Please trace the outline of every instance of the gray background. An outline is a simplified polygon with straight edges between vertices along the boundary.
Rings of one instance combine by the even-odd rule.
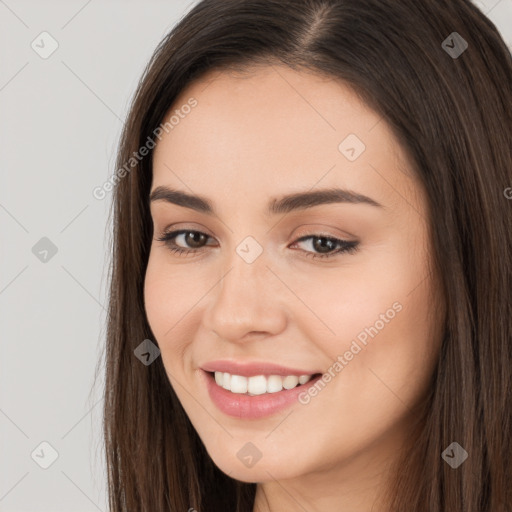
[[[195,2],[181,0],[163,1],[126,1],[86,0],[61,2],[0,0],[0,133],[1,147],[0,224],[1,228],[0,317],[2,332],[0,355],[0,512],[38,511],[71,512],[107,510],[101,433],[102,373],[93,388],[94,373],[104,342],[108,252],[107,238],[110,228],[107,222],[110,194],[102,201],[93,198],[92,189],[103,184],[115,170],[115,152],[128,105],[142,71],[159,41]],[[484,0],[477,2],[501,31],[507,44],[512,47],[512,0]],[[39,36],[46,30],[58,44],[58,49],[45,60],[30,46],[34,40],[38,52],[49,51],[52,42],[49,36]],[[45,236],[58,251],[53,253]]]

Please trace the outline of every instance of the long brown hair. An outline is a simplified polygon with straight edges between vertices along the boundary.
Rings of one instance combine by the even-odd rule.
[[[144,310],[143,285],[153,233],[148,198],[152,175],[151,154],[127,165],[164,119],[181,90],[210,69],[244,69],[253,64],[283,63],[296,70],[310,71],[344,81],[386,121],[406,150],[428,198],[433,255],[440,274],[447,310],[443,342],[425,411],[406,457],[397,464],[395,486],[390,489],[390,509],[394,512],[503,512],[512,510],[512,201],[507,199],[512,183],[512,57],[494,25],[468,0],[203,0],[192,8],[159,44],[141,79],[122,133],[117,168],[113,199],[112,257],[105,362],[104,429],[110,510],[158,512],[196,510],[200,512],[252,512],[256,484],[235,481],[219,470],[210,458],[171,387],[160,357],[147,367],[135,358],[134,350],[145,338],[155,341]],[[440,455],[455,440],[470,454],[461,466],[453,470]]]

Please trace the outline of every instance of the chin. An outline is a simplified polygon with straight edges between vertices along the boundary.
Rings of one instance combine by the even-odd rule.
[[[215,465],[224,473],[232,478],[243,482],[252,483],[257,483],[290,479],[301,475],[305,470],[297,459],[290,457],[283,453],[277,453],[273,450],[272,455],[267,455],[262,451],[258,452],[262,455],[257,455],[256,449],[252,447],[249,443],[243,443],[241,448],[236,448],[233,452],[234,456],[230,456],[231,450],[224,450],[220,453],[209,454]],[[253,458],[249,455],[252,451]],[[293,460],[293,464],[290,464],[290,460]]]

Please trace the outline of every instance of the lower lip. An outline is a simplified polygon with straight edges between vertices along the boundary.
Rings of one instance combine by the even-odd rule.
[[[216,383],[213,375],[203,370],[200,370],[205,379],[209,394],[211,399],[218,408],[224,413],[230,416],[242,419],[256,419],[270,416],[290,406],[298,401],[298,397],[301,393],[305,392],[320,379],[322,375],[319,375],[304,384],[291,389],[278,392],[252,396],[234,393],[221,387]]]

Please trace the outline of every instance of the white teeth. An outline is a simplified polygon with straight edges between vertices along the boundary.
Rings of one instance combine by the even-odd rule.
[[[267,389],[266,389],[268,393],[272,393],[281,391],[283,388],[283,381],[282,377],[274,375],[272,375],[268,377],[266,385]]]
[[[284,389],[292,389],[298,384],[302,385],[308,382],[312,377],[312,375],[306,375],[296,376],[292,375],[284,377],[276,375],[265,376],[263,375],[248,377],[236,375],[232,375],[226,372],[215,372],[215,382],[224,389],[229,390],[233,393],[255,395],[260,395],[266,393],[273,393],[281,391]]]
[[[248,380],[245,376],[232,375],[231,377],[230,386],[230,390],[234,393],[240,393],[242,394],[247,392],[248,388]]]
[[[247,392],[253,395],[257,395],[264,394],[267,390],[267,381],[264,375],[256,376],[246,378],[248,381]]]
[[[311,376],[309,375],[303,375],[299,377],[299,384],[303,385],[304,384],[308,382],[311,378]]]
[[[291,389],[295,387],[296,387],[299,382],[299,377],[295,376],[288,376],[283,379],[283,387],[286,389]]]

